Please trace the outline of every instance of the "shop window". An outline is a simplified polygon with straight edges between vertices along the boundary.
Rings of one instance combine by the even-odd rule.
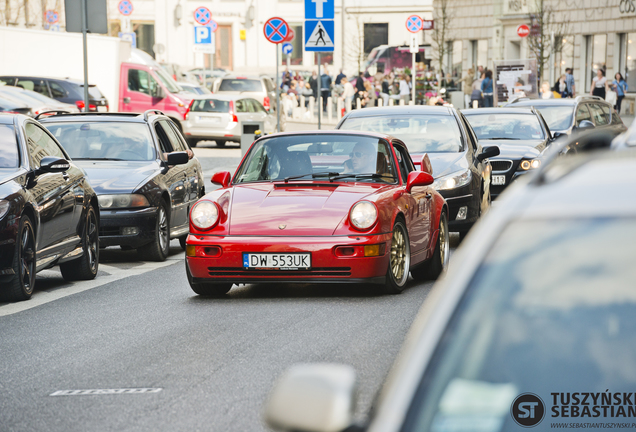
[[[364,23],[364,53],[365,57],[370,53],[372,49],[380,45],[388,45],[388,23]]]
[[[281,65],[287,65],[288,57],[289,57],[289,65],[303,65],[303,42],[304,38],[303,33],[303,25],[297,24],[289,24],[294,33],[294,38],[288,43],[291,43],[293,48],[291,55],[282,54],[282,48],[283,44],[278,44],[278,47],[281,60]]]

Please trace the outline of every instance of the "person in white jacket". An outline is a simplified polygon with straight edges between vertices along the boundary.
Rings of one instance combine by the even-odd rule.
[[[355,95],[355,91],[353,86],[348,80],[345,76],[341,80],[341,84],[343,85],[344,89],[342,96],[344,103],[345,107],[349,110],[351,106],[353,99]]]

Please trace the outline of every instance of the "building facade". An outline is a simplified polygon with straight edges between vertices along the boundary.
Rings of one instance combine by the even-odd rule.
[[[542,79],[553,85],[568,67],[573,67],[577,94],[589,93],[592,80],[598,69],[604,70],[608,79],[612,81],[616,72],[620,72],[628,82],[630,90],[622,109],[633,113],[636,93],[636,0],[543,0],[543,11],[553,11],[552,25],[545,28],[543,37],[559,39],[558,49],[550,54],[545,66]],[[478,2],[471,0],[445,0],[451,19],[450,31],[447,39],[450,52],[445,62],[447,71],[464,76],[469,68],[480,66],[492,69],[494,61],[534,58],[528,43],[528,37],[522,37],[516,32],[519,26],[526,23],[532,31],[531,16],[541,10],[539,0],[485,0]],[[442,0],[434,0],[434,7],[439,10]]]

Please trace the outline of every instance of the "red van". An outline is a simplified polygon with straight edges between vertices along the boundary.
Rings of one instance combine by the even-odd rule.
[[[121,64],[119,87],[119,101],[118,108],[119,112],[131,112],[142,113],[150,109],[160,110],[174,121],[180,128],[190,103],[194,95],[183,90],[174,80],[152,57],[140,50],[134,50],[130,60]]]

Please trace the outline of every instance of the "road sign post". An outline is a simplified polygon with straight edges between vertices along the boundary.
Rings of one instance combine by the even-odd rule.
[[[415,105],[415,101],[416,79],[416,54],[419,50],[419,45],[417,39],[417,34],[413,32],[411,39],[410,47],[410,51],[412,55],[412,97],[413,105]]]
[[[266,22],[263,29],[266,39],[273,44],[278,44],[285,41],[289,33],[290,29],[286,21],[278,17],[273,17]],[[277,132],[280,132],[280,89],[279,78],[280,80],[279,71],[279,50],[277,46],[276,51],[276,103],[277,125]]]

